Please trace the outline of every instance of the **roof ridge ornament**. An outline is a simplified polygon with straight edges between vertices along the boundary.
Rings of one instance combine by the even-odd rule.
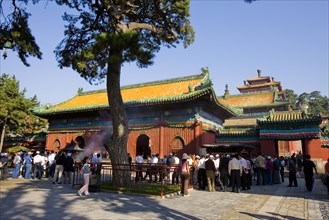
[[[261,69],[257,69],[258,77],[261,77]]]

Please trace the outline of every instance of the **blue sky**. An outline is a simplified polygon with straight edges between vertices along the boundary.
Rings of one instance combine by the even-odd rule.
[[[238,94],[236,87],[242,85],[245,79],[256,77],[258,68],[262,70],[262,75],[274,77],[275,81],[280,81],[284,89],[292,89],[298,94],[305,92],[320,91],[322,95],[329,96],[328,45],[328,19],[329,4],[327,0],[293,1],[257,1],[251,4],[242,1],[191,0],[191,21],[196,33],[196,38],[194,43],[186,49],[181,46],[169,49],[164,48],[156,55],[153,65],[147,68],[140,69],[133,63],[125,63],[122,69],[121,85],[126,85],[198,74],[201,74],[201,67],[208,67],[217,96],[223,95],[227,83],[231,94]],[[26,88],[28,97],[36,95],[42,104],[55,104],[66,100],[76,95],[78,88],[82,87],[86,91],[104,89],[106,84],[91,85],[83,79],[75,72],[68,68],[63,69],[59,68],[53,52],[63,37],[64,24],[61,17],[65,9],[45,1],[34,6],[29,4],[28,9],[31,14],[30,25],[43,54],[43,59],[28,58],[31,67],[25,67],[13,52],[9,51],[7,59],[0,58],[0,72],[15,76],[20,82],[21,88]]]

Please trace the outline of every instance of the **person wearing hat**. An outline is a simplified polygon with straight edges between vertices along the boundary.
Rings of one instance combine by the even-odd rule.
[[[216,169],[214,161],[214,156],[212,155],[210,155],[208,159],[205,163],[205,168],[206,172],[207,182],[209,192],[214,192],[215,190],[215,177]]]
[[[25,165],[25,173],[24,178],[26,179],[30,179],[31,177],[32,160],[31,156],[31,152],[27,152],[29,153],[26,153],[24,161]]]
[[[188,188],[190,177],[190,170],[188,161],[189,157],[186,153],[183,153],[181,167],[181,195],[185,196],[183,197],[189,196],[188,192]]]
[[[42,177],[43,170],[42,166],[44,158],[40,155],[40,151],[36,151],[36,154],[33,159],[34,167],[34,175],[33,173],[34,178],[36,178],[41,179]]]

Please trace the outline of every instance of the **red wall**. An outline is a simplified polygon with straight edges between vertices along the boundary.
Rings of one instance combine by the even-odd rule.
[[[275,147],[275,141],[273,140],[260,140],[260,153],[265,156],[274,156],[272,155],[276,154]]]
[[[323,148],[321,147],[321,143],[320,139],[306,139],[305,142],[305,148],[306,154],[310,154],[311,156],[311,158],[320,158],[324,161],[326,161],[328,159],[329,155],[329,149],[327,148]]]

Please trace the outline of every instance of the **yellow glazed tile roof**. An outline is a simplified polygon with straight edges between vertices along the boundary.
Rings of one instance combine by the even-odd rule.
[[[219,101],[227,105],[228,105],[239,108],[247,107],[252,106],[260,106],[265,105],[272,104],[274,100],[274,93],[258,93],[260,94],[247,95],[243,95],[231,96],[227,99],[222,98],[224,97],[219,98]]]
[[[257,118],[244,118],[238,119],[240,118],[235,118],[233,119],[226,119],[224,124],[224,128],[225,127],[240,125],[257,125]]]
[[[135,101],[133,100],[154,99],[164,97],[168,97],[177,96],[189,93],[189,85],[195,87],[203,78],[198,78],[194,79],[182,81],[168,82],[156,84],[144,84],[140,86],[129,87],[125,87],[121,90],[123,99],[124,102]],[[98,105],[107,105],[108,103],[107,94],[105,90],[93,93],[84,93],[69,100],[63,103],[57,105],[51,108],[51,110],[58,110],[63,109],[74,108],[84,106],[84,107]]]

